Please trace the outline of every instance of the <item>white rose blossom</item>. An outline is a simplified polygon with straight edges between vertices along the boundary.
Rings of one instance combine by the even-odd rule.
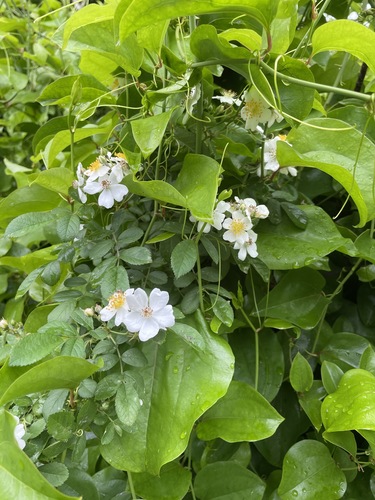
[[[264,151],[264,170],[266,171],[275,172],[281,170],[279,172],[287,175],[288,173],[293,176],[297,176],[297,170],[293,167],[286,167],[280,168],[280,165],[277,159],[277,144],[279,141],[283,141],[289,144],[286,140],[286,135],[279,135],[271,139],[265,140]],[[260,175],[260,167],[258,170],[258,175]]]
[[[175,321],[172,306],[168,304],[169,298],[169,293],[156,288],[152,290],[149,297],[143,289],[138,288],[128,298],[128,303],[130,310],[129,314],[125,317],[125,325],[129,332],[138,333],[140,341],[146,341],[156,336],[160,329],[163,330],[174,325]]]
[[[241,116],[245,121],[245,128],[255,131],[260,123],[270,126],[276,121],[281,122],[283,118],[282,115],[275,110],[271,108],[254,86],[250,90],[245,93],[244,97],[245,103],[241,110]]]
[[[222,230],[222,224],[225,218],[225,212],[230,210],[230,206],[229,202],[219,201],[213,212],[213,224],[206,223],[198,220],[197,228],[199,233],[204,225],[203,233],[208,233],[211,229],[213,227],[218,230]],[[197,221],[194,216],[190,215],[189,219],[192,223]]]
[[[90,194],[95,194],[100,193],[98,200],[98,204],[108,209],[113,207],[114,201],[121,202],[128,192],[128,188],[124,185],[119,183],[115,173],[110,174],[98,178],[98,181],[91,182],[87,182],[86,186],[83,189],[85,193]]]
[[[241,245],[237,240],[234,244],[234,249],[239,250],[238,254],[238,258],[243,261],[244,261],[247,255],[255,259],[258,255],[257,249],[256,242],[258,235],[254,231],[250,230],[248,232],[248,239]]]
[[[223,223],[223,228],[228,230],[223,234],[223,239],[230,242],[234,243],[236,242],[241,245],[248,239],[248,232],[252,227],[253,225],[250,219],[239,210],[234,211],[231,218],[226,218]]]
[[[238,106],[240,106],[242,103],[241,99],[237,98],[235,92],[230,90],[223,90],[221,95],[217,96],[213,96],[212,99],[220,100],[219,101],[220,103],[225,104],[233,105],[234,104]]]
[[[129,312],[128,297],[133,293],[133,289],[129,289],[125,291],[117,290],[109,299],[108,305],[100,310],[99,313],[102,321],[108,321],[114,317],[115,317],[115,325],[118,326],[122,323],[124,323]]]

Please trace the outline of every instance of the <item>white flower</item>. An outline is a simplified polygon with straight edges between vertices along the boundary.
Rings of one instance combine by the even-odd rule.
[[[129,289],[124,292],[120,290],[116,291],[109,299],[108,305],[100,310],[99,313],[102,321],[109,321],[115,315],[115,325],[118,326],[122,323],[125,323],[125,320],[129,312],[129,307],[128,302],[129,296],[133,293],[133,289]]]
[[[234,249],[239,250],[238,254],[238,258],[243,261],[244,261],[247,255],[249,255],[254,258],[258,256],[256,242],[258,235],[254,231],[250,230],[248,232],[248,239],[241,244],[237,240],[234,245]]]
[[[105,163],[101,161],[102,157],[100,157],[90,164],[90,166],[84,172],[90,182],[95,180],[106,175],[109,171],[110,170],[109,166]]]
[[[238,244],[243,245],[248,239],[248,232],[252,227],[252,223],[250,219],[239,210],[234,211],[231,218],[226,218],[223,223],[223,228],[228,230],[223,234],[223,239],[230,242],[238,242]]]
[[[175,322],[172,306],[168,305],[169,297],[169,293],[156,288],[152,290],[149,297],[144,290],[138,288],[128,298],[128,303],[130,310],[129,314],[125,317],[125,324],[129,332],[139,332],[139,340],[146,341],[156,336],[160,329],[164,330],[169,327],[173,326]]]
[[[271,109],[267,103],[256,89],[254,86],[244,95],[245,103],[241,111],[241,116],[245,121],[245,128],[254,131],[256,130],[259,123],[267,123],[270,127],[275,121],[279,122],[284,118],[275,110]]]
[[[199,233],[204,225],[203,233],[208,233],[212,226],[218,230],[222,230],[222,224],[225,218],[225,212],[230,210],[230,205],[228,202],[220,201],[217,205],[213,212],[213,224],[206,223],[199,220],[197,228]],[[197,222],[197,221],[193,215],[188,218],[192,222]]]
[[[242,103],[241,99],[237,98],[235,92],[234,92],[230,90],[224,90],[221,96],[213,96],[212,99],[218,99],[220,103],[232,105],[234,104],[238,106],[240,106]]]
[[[118,183],[115,173],[110,174],[99,178],[97,182],[87,182],[86,186],[83,189],[86,193],[91,194],[101,193],[98,199],[98,204],[108,209],[114,206],[114,200],[121,202],[128,192],[128,188],[123,185]]]
[[[9,326],[8,321],[4,318],[3,317],[0,321],[0,329],[5,329]]]
[[[277,142],[281,140],[289,144],[286,140],[286,135],[279,135],[274,138],[266,140],[264,148],[264,169],[272,172],[277,172],[280,168],[280,172],[286,174],[290,173],[293,177],[297,175],[297,170],[293,167],[285,167],[281,168],[277,159]],[[260,173],[260,169],[258,169],[258,176]]]
[[[261,219],[265,219],[269,216],[269,212],[268,208],[264,205],[257,205],[255,200],[251,198],[240,199],[237,197],[235,197],[238,209],[242,210],[249,218],[253,217]]]
[[[16,422],[16,426],[14,430],[14,436],[16,440],[18,445],[21,450],[26,446],[26,442],[22,439],[25,434],[25,429],[24,425],[20,422],[18,417],[14,415],[12,415],[12,416]]]
[[[73,181],[73,188],[77,189],[78,191],[78,195],[82,203],[86,203],[87,199],[86,195],[81,188],[85,185],[86,180],[84,177],[83,167],[81,163],[79,163],[77,167],[76,176],[77,174],[77,180]]]

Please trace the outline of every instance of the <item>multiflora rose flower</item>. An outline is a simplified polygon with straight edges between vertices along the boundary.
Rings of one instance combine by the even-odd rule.
[[[160,330],[164,330],[174,325],[175,321],[172,306],[168,304],[169,298],[169,293],[156,288],[152,290],[149,297],[143,289],[138,288],[128,298],[128,302],[130,311],[125,320],[125,324],[129,332],[139,333],[139,340],[146,341],[156,336]]]
[[[146,341],[156,336],[159,330],[164,330],[174,325],[175,319],[172,306],[168,304],[169,298],[169,293],[156,288],[151,291],[150,296],[141,288],[124,290],[118,290],[110,297],[108,305],[99,312],[102,321],[110,321],[114,316],[114,320],[116,327],[123,323],[130,333],[138,333],[140,341]]]
[[[281,168],[279,163],[277,159],[277,144],[279,141],[283,141],[287,144],[289,144],[286,140],[286,135],[281,134],[273,138],[266,140],[264,146],[264,169],[265,173],[270,172],[274,172],[281,171],[279,172],[287,175],[288,173],[293,176],[297,176],[297,170],[293,167],[285,167]],[[258,170],[258,175],[260,175],[260,167]]]
[[[241,110],[241,116],[245,121],[245,128],[254,132],[259,124],[266,124],[271,127],[275,121],[279,122],[283,119],[282,115],[275,110],[271,108],[254,86],[250,90],[245,93],[244,97],[245,103]]]
[[[109,209],[113,207],[115,201],[121,202],[128,193],[128,188],[121,183],[124,177],[130,173],[130,168],[125,156],[123,153],[117,153],[113,155],[109,151],[105,154],[101,154],[87,169],[84,169],[81,163],[77,166],[77,179],[73,183],[73,187],[78,190],[78,195],[82,203],[86,203],[87,199],[87,194],[95,194],[100,193],[98,200],[98,205]]]

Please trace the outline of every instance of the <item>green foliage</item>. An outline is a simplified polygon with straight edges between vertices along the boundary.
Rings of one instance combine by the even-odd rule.
[[[0,159],[0,498],[81,498],[85,500],[162,500],[371,498],[374,494],[375,408],[374,304],[375,255],[374,238],[375,73],[373,12],[357,2],[339,1],[316,3],[294,0],[214,0],[210,1],[108,0],[103,3],[17,0],[0,5]]]

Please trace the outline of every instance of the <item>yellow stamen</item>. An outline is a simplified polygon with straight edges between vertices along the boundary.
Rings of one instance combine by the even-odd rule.
[[[230,229],[233,233],[236,236],[240,235],[245,229],[245,225],[244,225],[243,221],[238,220],[234,219],[230,226]]]
[[[109,302],[108,307],[112,309],[118,309],[122,307],[125,303],[126,301],[126,297],[124,292],[120,290],[118,290],[109,298]]]
[[[283,134],[279,134],[278,137],[281,139],[279,140],[286,141],[287,136]]]
[[[264,107],[260,101],[254,100],[252,100],[245,103],[245,109],[248,116],[253,117],[260,117],[264,111]]]
[[[121,153],[115,153],[115,156],[126,161],[126,157],[125,154]]]
[[[98,170],[100,168],[101,164],[98,159],[96,160],[90,164],[89,168],[87,169],[93,172]]]

